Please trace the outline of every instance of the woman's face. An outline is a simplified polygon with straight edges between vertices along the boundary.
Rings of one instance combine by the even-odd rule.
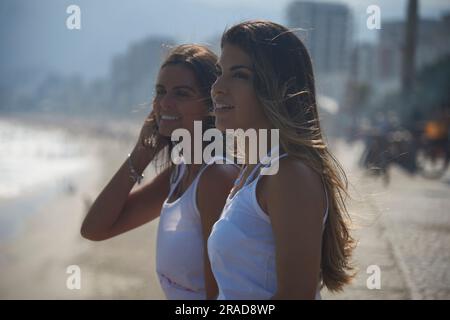
[[[193,135],[194,129],[194,121],[202,121],[207,116],[208,108],[198,88],[194,73],[188,67],[180,65],[168,65],[160,69],[155,89],[156,91],[153,106],[159,126],[159,133],[164,136],[170,136],[175,129],[183,128],[189,130]]]
[[[246,130],[249,128],[270,128],[270,124],[263,112],[262,106],[257,98],[253,83],[254,73],[250,57],[242,50],[238,47],[230,44],[225,44],[222,50],[222,53],[218,63],[219,75],[212,87],[211,93],[214,104],[214,111],[216,119],[216,127],[223,131],[226,129],[241,129]]]

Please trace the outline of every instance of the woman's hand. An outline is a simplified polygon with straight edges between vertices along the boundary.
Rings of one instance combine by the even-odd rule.
[[[170,138],[160,135],[158,129],[158,123],[156,117],[156,113],[152,110],[148,116],[145,120],[140,132],[138,140],[134,149],[134,151],[139,153],[142,157],[144,154],[149,157],[150,161],[153,159],[156,154],[169,144]]]

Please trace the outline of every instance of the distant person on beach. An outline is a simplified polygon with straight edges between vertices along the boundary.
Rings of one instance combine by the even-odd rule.
[[[320,299],[320,289],[324,286],[333,292],[341,290],[352,278],[353,274],[350,260],[354,243],[349,230],[349,219],[345,207],[347,188],[345,174],[325,143],[319,123],[312,63],[305,46],[295,34],[281,25],[266,21],[248,21],[234,26],[225,32],[221,41],[222,53],[218,64],[219,75],[212,87],[212,97],[215,105],[216,127],[221,130],[230,129],[279,129],[279,145],[272,145],[271,150],[267,155],[271,159],[270,166],[279,163],[278,173],[270,175],[260,174],[268,162],[261,158],[259,163],[249,163],[247,147],[243,150],[246,160],[239,177],[227,200],[221,217],[214,225],[208,240],[208,250],[211,266],[219,288],[218,299]],[[258,146],[263,138],[258,137]]]
[[[203,130],[214,127],[214,119],[211,115],[212,105],[210,94],[211,85],[216,80],[216,55],[205,47],[198,45],[181,45],[173,49],[161,66],[156,85],[156,92],[153,102],[153,109],[142,127],[138,141],[132,152],[94,202],[83,222],[81,229],[82,236],[90,240],[99,241],[108,239],[138,227],[159,217],[156,259],[157,272],[162,289],[168,299],[211,299],[217,296],[217,286],[211,270],[206,249],[206,243],[213,225],[219,217],[239,170],[235,165],[210,163],[192,164],[185,162],[175,165],[171,160],[170,153],[173,147],[170,137],[173,131],[180,128],[186,129],[194,136],[194,121],[202,121]],[[152,161],[157,163],[161,169],[159,173],[154,179],[135,191],[131,192],[133,186],[142,179],[142,173]]]

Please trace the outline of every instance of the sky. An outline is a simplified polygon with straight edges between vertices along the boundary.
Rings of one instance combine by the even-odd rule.
[[[67,75],[76,73],[88,79],[107,76],[112,56],[125,52],[130,44],[151,35],[161,35],[169,37],[178,42],[195,42],[206,43],[219,38],[226,27],[247,19],[267,19],[286,25],[286,8],[292,0],[159,0],[38,0],[0,0],[0,70],[5,74],[14,73],[21,69],[50,70]],[[369,30],[365,27],[367,18],[366,7],[374,3],[380,7],[382,21],[404,18],[407,0],[333,0],[348,5],[353,12],[355,37],[362,41],[376,41],[378,30]],[[450,0],[421,0],[419,6],[420,16],[437,18],[445,12],[450,12]],[[72,4],[78,5],[81,10],[81,30],[68,30],[65,24],[67,17],[66,8]],[[316,2],[332,2],[330,1],[316,0]]]

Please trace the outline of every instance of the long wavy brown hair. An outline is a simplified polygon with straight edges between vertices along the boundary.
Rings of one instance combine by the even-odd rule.
[[[302,42],[292,31],[281,25],[268,21],[261,21],[247,21],[233,26],[224,33],[221,40],[221,48],[227,43],[238,47],[249,55],[253,63],[254,73],[254,88],[265,114],[273,126],[279,129],[280,139],[280,147],[291,156],[298,158],[322,176],[329,198],[329,214],[325,226],[322,243],[321,261],[322,285],[333,292],[342,290],[343,286],[349,283],[354,276],[351,255],[356,243],[350,233],[350,219],[345,202],[347,195],[348,182],[344,171],[339,163],[330,152],[323,138],[320,126],[317,108],[315,86],[312,63],[307,50]]]

